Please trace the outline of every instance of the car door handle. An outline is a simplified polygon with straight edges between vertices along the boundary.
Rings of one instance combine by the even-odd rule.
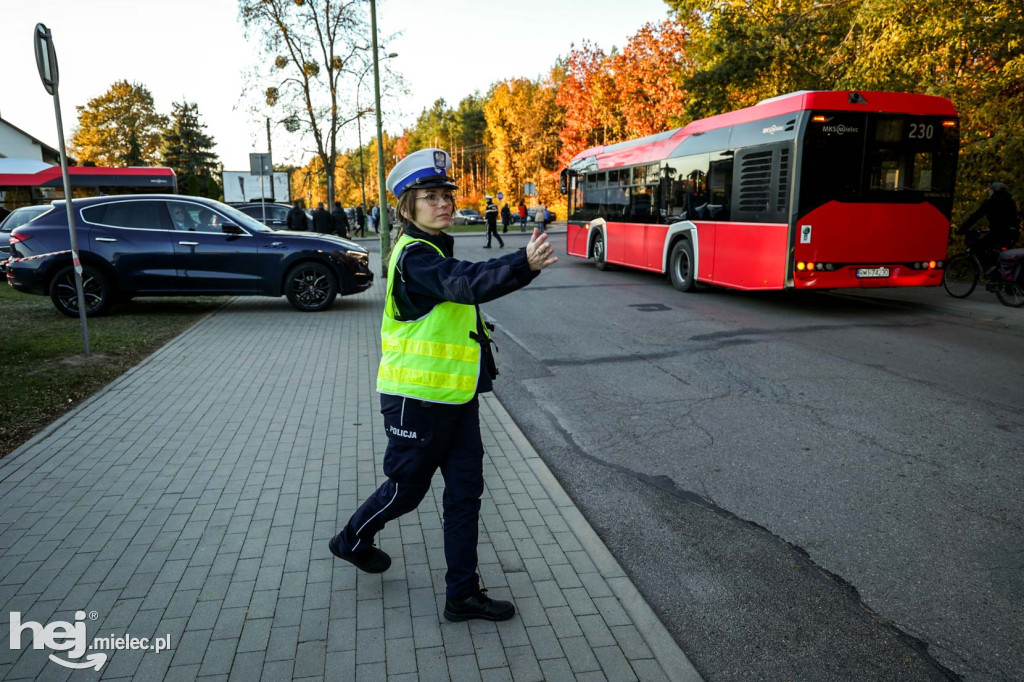
[[[198,242],[186,241],[178,241],[179,245],[192,246],[198,246],[199,244]]]
[[[101,242],[116,242],[119,241],[115,238],[110,238],[98,237],[97,236],[96,241]]]

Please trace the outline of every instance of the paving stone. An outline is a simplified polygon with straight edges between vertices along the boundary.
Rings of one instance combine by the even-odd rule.
[[[304,642],[299,645],[293,671],[294,678],[315,677],[323,677],[325,673],[326,657],[326,642],[322,640]]]
[[[254,682],[259,679],[262,673],[264,664],[264,653],[260,650],[244,652],[235,654],[231,668],[229,682]]]
[[[413,637],[406,637],[386,638],[386,668],[389,679],[391,676],[417,672],[417,664]]]
[[[615,646],[607,647],[595,647],[594,654],[597,658],[605,675],[611,680],[621,680],[625,682],[638,679],[619,647]]]
[[[509,667],[515,682],[543,682],[543,674],[532,647],[528,646],[507,648],[505,652],[509,662]]]
[[[422,682],[444,682],[451,679],[449,673],[444,647],[431,647],[433,648],[416,649],[417,667]]]

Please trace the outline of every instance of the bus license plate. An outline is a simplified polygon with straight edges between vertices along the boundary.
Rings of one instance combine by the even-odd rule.
[[[859,268],[856,273],[858,278],[884,278],[890,276],[890,269],[885,267],[881,267],[877,268]]]

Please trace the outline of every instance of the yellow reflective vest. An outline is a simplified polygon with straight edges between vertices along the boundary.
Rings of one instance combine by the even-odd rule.
[[[433,402],[459,404],[469,402],[475,395],[479,376],[481,351],[479,342],[470,336],[478,331],[476,306],[446,301],[438,304],[426,315],[416,320],[400,321],[393,296],[393,285],[401,252],[411,243],[420,242],[429,245],[444,256],[440,248],[428,241],[404,235],[396,243],[389,263],[386,297],[381,329],[382,355],[377,378],[377,392],[410,397]]]

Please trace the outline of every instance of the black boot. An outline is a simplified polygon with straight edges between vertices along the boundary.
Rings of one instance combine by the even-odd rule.
[[[443,615],[447,621],[458,622],[473,619],[481,619],[493,621],[502,621],[510,619],[515,615],[515,608],[513,604],[507,601],[493,600],[486,596],[487,589],[482,589],[465,598],[457,600],[446,599]]]
[[[334,556],[351,563],[361,570],[368,573],[381,573],[387,570],[392,562],[391,557],[385,552],[374,546],[353,552],[342,552],[336,543],[340,536],[335,536],[329,543],[329,549]]]

